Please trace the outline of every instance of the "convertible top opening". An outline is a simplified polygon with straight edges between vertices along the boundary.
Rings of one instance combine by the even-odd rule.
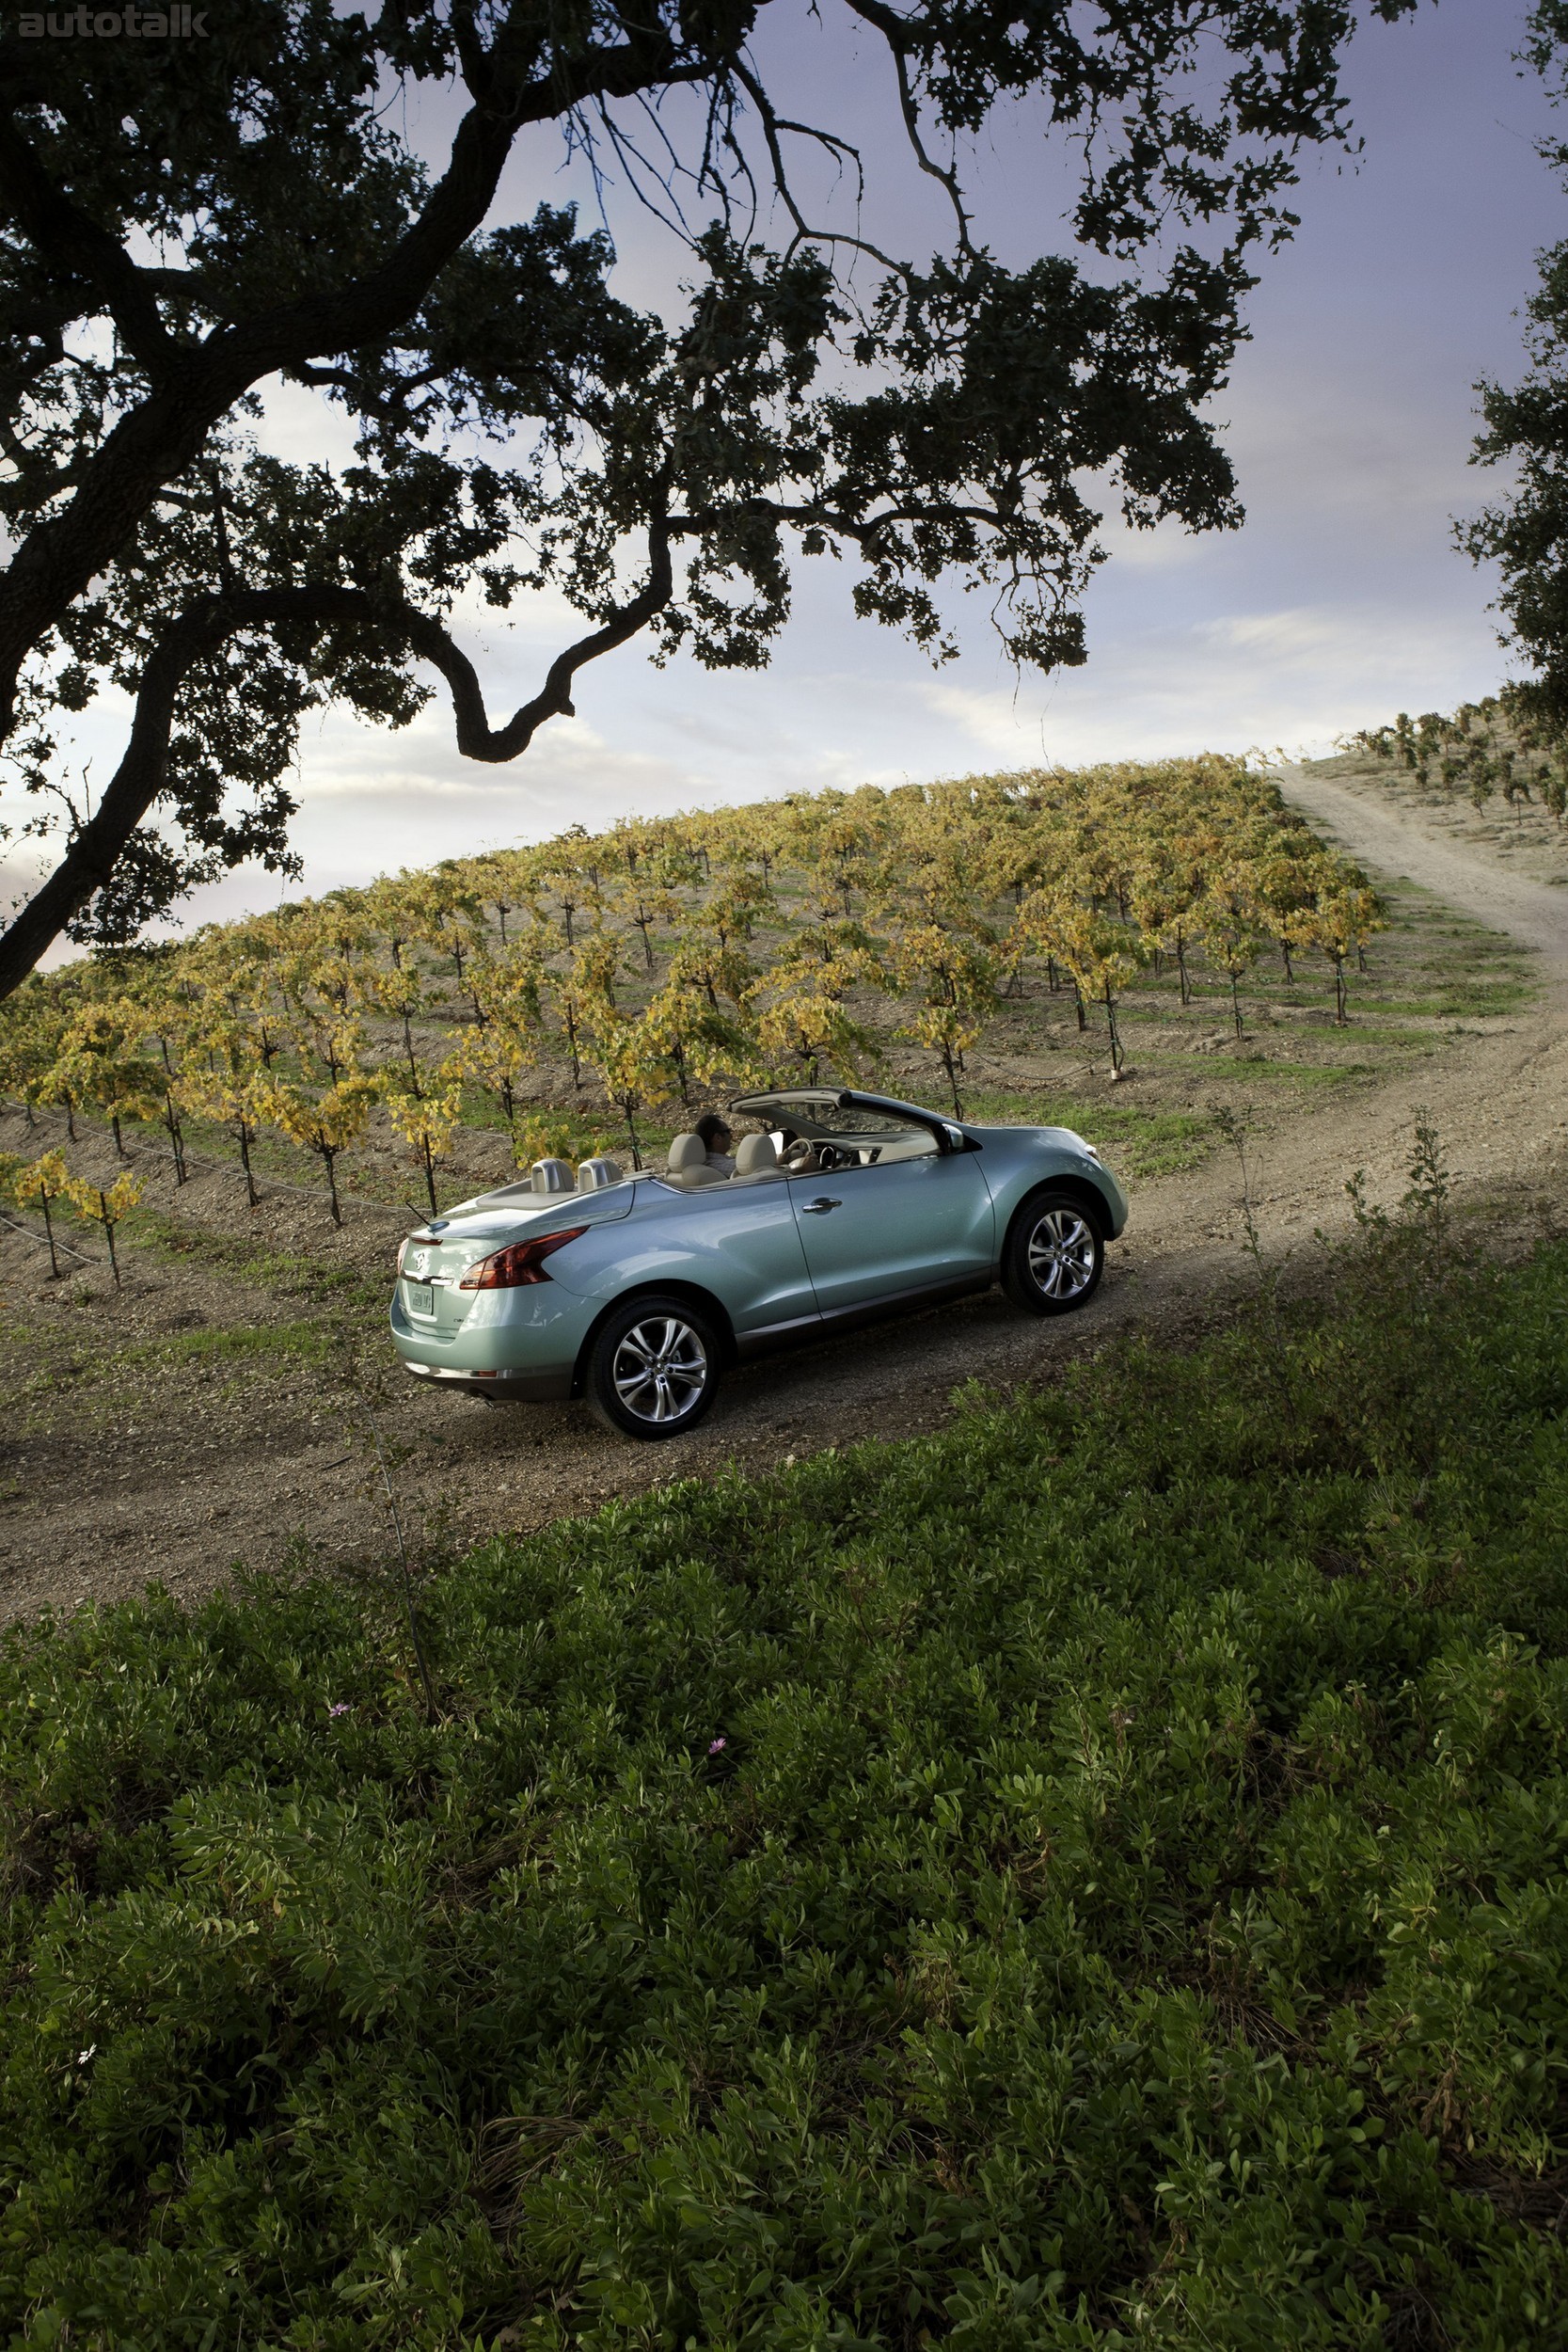
[[[848,1089],[806,1088],[751,1094],[734,1099],[730,1107],[734,1113],[787,1126],[805,1138],[883,1137],[908,1133],[913,1128],[935,1137],[940,1152],[979,1148],[961,1127],[923,1107]]]

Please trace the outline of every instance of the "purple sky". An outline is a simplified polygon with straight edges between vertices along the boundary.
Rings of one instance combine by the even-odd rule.
[[[1515,377],[1523,365],[1518,311],[1532,286],[1534,252],[1563,234],[1561,192],[1531,147],[1549,117],[1540,88],[1511,64],[1526,12],[1521,0],[1443,0],[1402,24],[1362,28],[1347,77],[1366,151],[1356,169],[1325,156],[1306,162],[1295,242],[1269,262],[1248,311],[1253,337],[1216,406],[1249,514],[1242,532],[1202,539],[1107,530],[1111,558],[1089,594],[1089,665],[1054,680],[1017,679],[994,655],[978,600],[963,612],[964,657],[937,673],[899,638],[850,615],[848,566],[802,565],[795,616],[765,675],[724,677],[680,661],[659,674],[631,646],[579,676],[577,722],[554,723],[514,768],[478,769],[456,756],[444,705],[398,736],[332,719],[304,743],[298,834],[309,890],[610,818],[817,787],[1256,745],[1325,751],[1338,732],[1492,691],[1507,670],[1486,606],[1493,586],[1451,548],[1450,516],[1475,510],[1496,485],[1468,466],[1477,376]],[[1066,183],[1022,121],[1012,121],[971,158],[983,233],[1008,256],[1068,247],[1056,221]],[[775,60],[800,107],[852,116],[872,157],[895,153],[884,61],[794,11],[790,51]],[[562,612],[534,611],[469,632],[493,712],[524,698],[574,625]],[[615,214],[628,298],[657,301],[679,269],[670,244],[646,223]],[[504,195],[515,207],[583,187],[541,142],[515,164]],[[245,871],[193,901],[192,921],[271,903],[277,884]],[[272,403],[272,437],[292,454],[321,445],[321,419],[309,395]],[[887,185],[906,251],[936,191],[907,169],[898,151]],[[106,708],[86,737],[100,774],[113,763],[118,727]]]

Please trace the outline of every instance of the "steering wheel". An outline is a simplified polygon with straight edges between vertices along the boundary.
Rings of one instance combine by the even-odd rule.
[[[785,1147],[780,1158],[780,1166],[795,1172],[809,1172],[816,1167],[814,1145],[808,1138],[799,1137]]]

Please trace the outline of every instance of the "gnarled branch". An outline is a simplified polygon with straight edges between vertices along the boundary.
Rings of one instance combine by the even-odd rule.
[[[491,728],[476,670],[438,620],[404,600],[330,582],[291,589],[236,590],[191,603],[166,631],[143,667],[129,745],[93,816],[73,834],[57,866],[0,936],[0,998],[16,989],[65,927],[107,882],[125,848],[166,787],[170,736],[178,693],[195,662],[242,629],[304,624],[354,624],[403,644],[439,670],[451,692],[459,751],[474,760],[501,765],[524,753],[540,726],[552,717],[575,715],[570,692],[577,670],[630,639],[668,603],[673,585],[669,528],[660,517],[650,526],[650,573],[644,587],[600,626],[567,647],[550,665],[542,690],[499,728]]]

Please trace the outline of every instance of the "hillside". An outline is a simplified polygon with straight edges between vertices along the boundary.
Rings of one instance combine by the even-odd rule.
[[[121,1113],[121,1141],[145,1197],[120,1231],[123,1289],[111,1281],[99,1228],[56,1218],[66,1273],[53,1280],[36,1205],[8,1209],[0,1240],[6,1341],[0,1608],[134,1592],[150,1573],[196,1593],[243,1560],[352,1563],[380,1549],[388,1523],[365,1406],[391,1452],[412,1538],[432,1555],[645,1486],[671,1468],[610,1444],[564,1406],[510,1415],[421,1394],[396,1375],[381,1327],[395,1240],[421,1212],[420,1176],[384,1104],[338,1166],[343,1226],[332,1226],[319,1164],[274,1132],[251,1137],[258,1206],[248,1207],[234,1132],[198,1108],[209,1073],[198,1042],[194,1101],[181,1103],[182,970],[242,967],[268,924],[211,937],[132,977],[147,1035],[122,1057],[173,1079],[184,1183],[164,1123]],[[956,1075],[974,1116],[1060,1119],[1093,1136],[1134,1186],[1134,1220],[1094,1315],[1045,1337],[992,1298],[760,1368],[731,1384],[710,1426],[680,1443],[675,1469],[714,1472],[732,1456],[759,1467],[834,1442],[939,1426],[962,1381],[1038,1379],[1117,1328],[1180,1329],[1203,1319],[1237,1267],[1238,1173],[1215,1115],[1246,1117],[1260,1222],[1282,1244],[1342,1217],[1348,1170],[1401,1164],[1415,1105],[1441,1103],[1448,1144],[1467,1178],[1513,1181],[1530,1160],[1506,1077],[1539,1051],[1529,963],[1502,937],[1391,880],[1382,925],[1346,974],[1347,1020],[1338,1025],[1333,958],[1298,937],[1290,963],[1264,922],[1307,922],[1314,898],[1259,914],[1235,1005],[1228,977],[1188,942],[1188,1003],[1169,955],[1137,963],[1144,872],[1113,866],[1076,952],[1132,949],[1115,992],[1124,1067],[1114,1073],[1104,1004],[1077,1005],[1069,976],[1037,946],[1005,970],[1011,928],[1051,915],[971,853],[977,836],[1056,877],[1072,872],[1074,781],[1058,779],[1059,803],[1025,778],[994,824],[959,834],[968,883],[942,911],[966,922],[971,977],[994,981]],[[890,825],[890,796],[872,795],[847,818],[843,801],[749,814],[739,842],[766,892],[739,951],[765,977],[787,952],[815,990],[810,939],[828,895],[864,957],[902,937],[897,866],[863,853],[844,915],[843,855]],[[48,1100],[52,1073],[81,1067],[56,1041],[132,993],[125,975],[102,966],[40,988],[14,1035],[36,1045],[31,1119],[14,1107],[0,1122],[0,1144],[25,1163],[57,1146],[84,1180],[111,1184],[121,1164],[100,1114]],[[717,818],[705,888],[688,881],[647,941],[601,884],[600,928],[574,916],[575,946],[620,943],[614,1017],[635,1027],[722,883]],[[938,1049],[898,1036],[919,1010],[911,996],[860,979],[828,1009],[868,1041],[860,1064],[874,1082],[939,1102],[947,1080]],[[1194,817],[1187,768],[1101,771],[1091,816],[1144,814],[1131,848],[1164,872]],[[1281,808],[1274,785],[1216,762],[1196,775],[1251,813],[1263,879],[1352,876]],[[448,914],[445,950],[405,945],[403,974],[421,993],[409,1031],[418,1069],[472,1050],[479,1025],[458,985]],[[512,1153],[499,1105],[472,1086],[437,1176],[447,1199],[507,1172]],[[542,1053],[515,1075],[518,1121],[556,1119],[592,1140],[594,1081]],[[605,850],[576,836],[535,852],[535,915],[504,895],[509,948],[534,925],[558,940],[545,969],[569,972],[556,859],[597,865]],[[368,1001],[396,969],[386,949],[361,953],[355,967],[361,1064],[404,1069],[403,1029]],[[465,977],[484,995],[499,964],[499,905],[488,898],[464,954]],[[636,1115],[652,1152],[690,1111],[675,1101]],[[775,822],[819,843],[818,868],[779,858]],[[307,1063],[280,1020],[275,1060],[299,1084]],[[315,913],[346,925],[388,888]],[[279,949],[270,969],[284,1015],[293,968]],[[295,1019],[304,1031],[324,1002],[308,985]],[[293,948],[314,918],[309,909],[282,926]],[[451,872],[433,878],[467,904],[475,893]],[[548,985],[540,990],[542,1049],[551,1034]],[[1234,830],[1215,867],[1237,878]],[[415,898],[433,877],[409,876],[397,888]],[[928,802],[891,803],[927,822]],[[107,1036],[126,1047],[129,1014]]]

